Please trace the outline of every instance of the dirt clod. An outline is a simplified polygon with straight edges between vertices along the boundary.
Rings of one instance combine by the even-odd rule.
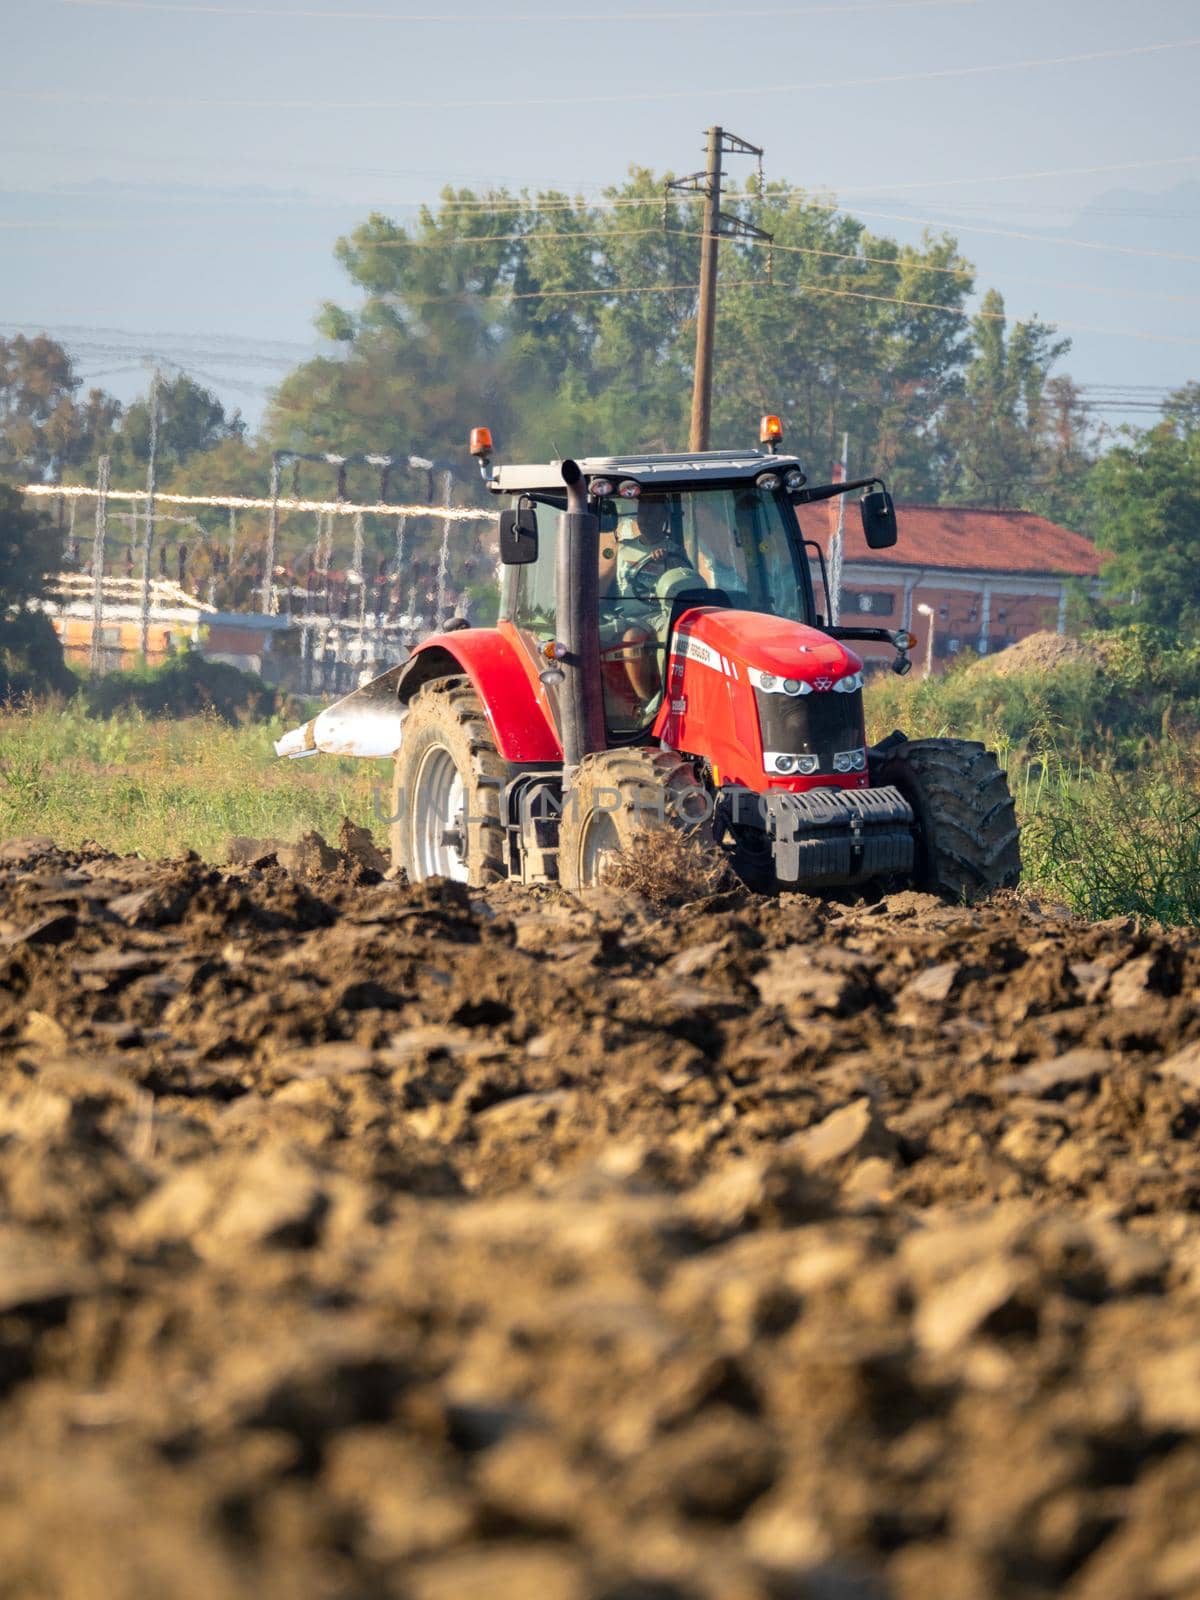
[[[585,896],[391,881],[372,843],[348,829],[337,843],[240,841],[225,867],[59,851],[40,838],[0,848],[0,1599],[211,1600],[631,1600],[928,1599],[1179,1600],[1200,1585],[1200,1548],[1183,1509],[1200,1501],[1200,1172],[1200,940],[1120,921],[1094,926],[1010,903],[961,909],[909,892],[866,906],[721,893],[673,909],[627,887]]]

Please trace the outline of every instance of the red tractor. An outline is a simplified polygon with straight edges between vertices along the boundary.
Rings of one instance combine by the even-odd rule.
[[[609,457],[491,468],[488,430],[471,435],[489,489],[510,502],[500,516],[501,606],[496,627],[454,626],[421,642],[409,659],[279,741],[281,755],[328,751],[394,757],[391,852],[413,881],[440,876],[474,884],[557,881],[570,891],[598,884],[611,860],[655,829],[686,828],[723,851],[742,880],[759,890],[910,884],[960,900],[1016,883],[1020,871],[1018,830],[1004,772],[981,744],[951,739],[908,740],[898,732],[871,749],[864,734],[863,661],[849,646],[863,640],[895,646],[895,671],[908,671],[911,634],[830,625],[818,610],[808,551],[821,551],[804,537],[797,513],[810,503],[860,489],[865,542],[878,549],[896,543],[896,511],[881,479],[811,487],[798,459],[779,453],[779,421],[764,418],[761,450]]]

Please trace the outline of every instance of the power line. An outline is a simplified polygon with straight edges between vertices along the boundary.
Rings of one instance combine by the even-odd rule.
[[[986,177],[908,180],[897,182],[853,187],[830,185],[839,195],[858,193],[876,194],[898,189],[967,186],[983,183],[1007,183],[1068,176],[1086,176],[1194,164],[1200,161],[1200,154],[1188,155],[1099,165],[1043,169],[1018,173],[998,174]]]
[[[809,190],[797,189],[773,191],[776,198],[801,197],[808,209],[881,220],[898,221],[957,232],[973,232],[1054,246],[1066,246],[1151,259],[1164,259],[1194,264],[1200,263],[1200,256],[1146,247],[1137,247],[974,224],[954,219],[940,219],[887,212],[807,198]],[[159,219],[36,220],[28,219],[0,221],[0,231],[62,229],[77,232],[87,229],[113,230],[133,226],[177,228],[188,225],[207,225],[211,218]],[[538,237],[612,237],[661,232],[661,228],[621,230],[569,231],[554,235],[531,229],[528,235],[496,236],[435,241],[372,241],[366,248],[434,247],[440,244],[495,243]],[[530,215],[560,213],[579,209],[574,202],[499,203],[489,200],[473,204],[448,202],[437,209],[438,216],[473,215],[526,210]],[[602,211],[623,207],[662,208],[662,196],[648,197],[623,197],[586,203],[585,210]],[[289,226],[306,225],[298,218],[268,219]],[[254,227],[261,227],[266,219],[255,218]],[[669,196],[670,203],[678,203],[678,196]]]
[[[843,297],[935,311],[969,320],[980,320],[1018,323],[1037,319],[1013,317],[1009,312],[994,312],[948,307],[935,302],[927,302],[854,290],[833,288],[812,284],[797,284],[793,286],[795,292],[837,297]],[[1106,328],[1056,321],[1051,326],[1054,330],[1058,329],[1169,344],[1200,345],[1200,338],[1181,337],[1173,334],[1156,334],[1137,330]]]
[[[889,213],[855,207],[853,215],[883,220],[908,222],[925,226],[985,234],[993,236],[1017,238],[1047,245],[1068,246],[1106,253],[1114,253],[1146,258],[1166,259],[1188,263],[1200,263],[1200,256],[1150,248],[1116,245],[1103,242],[1081,240],[1063,236],[1051,236],[1016,230]],[[845,209],[838,205],[821,206],[816,208],[838,211]]]
[[[552,299],[575,300],[594,298],[613,298],[646,294],[697,293],[696,283],[674,283],[665,285],[613,285],[587,288],[511,292],[503,291],[493,294],[463,291],[437,295],[408,295],[392,298],[392,303],[403,305],[466,303],[506,303]],[[961,318],[1015,323],[1037,320],[1035,314],[1023,318],[1007,311],[999,312],[957,307],[905,297],[806,283],[781,286],[766,277],[723,282],[721,288],[773,287],[782,291],[851,299],[932,311]],[[1159,334],[1128,328],[1105,328],[1056,320],[1050,326],[1055,329],[1166,344],[1200,345],[1200,339],[1172,334]]]
[[[911,179],[867,186],[849,186],[831,183],[773,189],[773,195],[802,197],[826,191],[837,196],[859,193],[870,195],[911,188],[983,185],[1196,164],[1200,154],[1187,154],[1132,162],[1033,170],[1004,174],[987,174],[949,179]],[[437,215],[447,215],[459,211],[501,212],[507,210],[576,210],[583,197],[538,199],[534,202],[527,201],[528,183],[517,196],[498,197],[494,194],[437,201]],[[163,219],[17,219],[0,222],[0,229],[159,226]],[[309,217],[319,210],[432,208],[430,201],[364,200],[309,208]],[[651,200],[638,197],[602,197],[585,201],[590,210],[659,203],[658,195]],[[70,191],[48,188],[19,191],[65,198],[96,198],[93,189]],[[256,227],[269,222],[301,227],[309,220],[289,215],[266,218],[254,213]],[[251,195],[228,208],[236,214],[249,212],[262,203],[261,197]],[[189,220],[203,224],[220,219],[220,212]],[[956,205],[996,205],[1002,202],[959,200]],[[1105,213],[1121,216],[1137,214],[1120,207]],[[576,188],[599,187],[593,183],[578,181],[569,185]],[[1019,202],[1020,209],[1037,209],[1036,202]],[[171,196],[164,203],[174,207],[183,197]],[[1097,210],[1086,203],[1072,209]],[[1055,202],[1051,208],[1059,212],[1067,207]],[[207,196],[196,196],[197,203],[206,203]],[[1194,213],[1175,213],[1186,220]],[[1153,210],[1143,214],[1157,216],[1164,214]],[[361,169],[328,168],[341,172]],[[299,170],[308,170],[300,164],[292,164]],[[481,176],[474,181],[492,181]]]
[[[59,0],[62,4],[91,9],[108,9],[156,13],[160,15],[206,15],[283,20],[332,20],[341,23],[381,22],[394,24],[437,23],[481,26],[520,23],[562,23],[572,25],[590,23],[764,19],[786,20],[811,15],[898,11],[979,4],[981,0],[848,0],[844,3],[812,4],[786,7],[726,8],[717,10],[610,13],[524,13],[504,15],[436,13],[404,14],[289,7],[227,6],[190,0],[165,5],[161,0]]]
[[[361,251],[422,250],[477,248],[513,243],[531,244],[543,240],[575,240],[656,237],[702,239],[698,231],[657,227],[566,230],[559,231],[534,229],[518,234],[460,236],[426,239],[409,238],[373,239],[354,246]],[[889,267],[899,271],[907,269],[944,276],[975,279],[979,271],[974,265],[946,266],[919,259],[876,256],[809,246],[789,245],[776,242],[771,246],[775,254],[793,254],[823,259]],[[1104,285],[1032,275],[1007,274],[1007,281],[1121,298],[1132,297],[1187,305],[1200,302],[1200,295],[1122,285]],[[102,252],[106,257],[138,253],[131,247],[128,251]]]
[[[1029,71],[1049,67],[1137,57],[1200,47],[1200,37],[1159,43],[979,65],[846,78],[737,87],[721,86],[629,92],[616,94],[504,98],[349,100],[328,100],[109,95],[63,90],[8,89],[7,96],[44,103],[70,103],[145,108],[226,110],[245,109],[337,111],[504,109],[527,110],[534,107],[626,104],[801,93],[823,90],[855,89]]]

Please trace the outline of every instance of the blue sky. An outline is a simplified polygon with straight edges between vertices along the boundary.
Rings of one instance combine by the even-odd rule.
[[[372,208],[402,217],[446,183],[552,185],[592,193],[634,164],[687,171],[702,164],[703,129],[715,120],[767,149],[767,176],[833,189],[876,230],[917,238],[926,220],[951,223],[985,285],[1001,287],[1011,310],[1057,320],[1076,342],[1064,366],[1088,384],[1175,386],[1200,370],[1200,262],[1200,222],[1200,139],[1194,90],[1200,61],[1200,5],[1194,0],[1049,0],[723,4],[719,1],[492,0],[490,7],[411,0],[0,0],[0,34],[9,83],[0,109],[0,332],[35,326],[58,331],[79,353],[83,371],[125,396],[144,386],[145,356],[180,358],[254,418],[269,384],[313,345],[311,316],[322,297],[345,298],[331,243]]]

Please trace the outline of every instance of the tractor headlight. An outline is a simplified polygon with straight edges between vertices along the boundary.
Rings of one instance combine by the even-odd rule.
[[[590,493],[594,498],[607,498],[612,496],[614,492],[614,486],[610,480],[603,478],[592,478],[589,485]]]
[[[765,692],[772,692],[777,688],[779,680],[773,674],[751,667],[748,671],[748,675],[753,686]]]
[[[784,486],[790,494],[796,492],[804,486],[807,480],[804,471],[798,468],[793,468],[786,473],[784,479]]]
[[[799,696],[812,693],[812,686],[801,680],[790,678],[784,680],[783,685],[784,692],[790,696]]]
[[[835,692],[846,694],[855,692],[863,688],[864,674],[860,671],[848,675],[837,681],[833,686]]]
[[[796,758],[788,754],[779,754],[774,757],[774,766],[776,771],[783,774],[789,774],[796,768]]]
[[[619,484],[617,492],[619,497],[627,499],[634,499],[640,497],[640,484],[633,480],[626,479]]]
[[[866,751],[861,747],[857,749],[835,753],[833,760],[834,771],[843,774],[854,772],[860,772],[866,770]]]
[[[763,472],[756,476],[755,481],[756,487],[763,492],[777,491],[780,486],[780,478],[778,474],[773,472]]]

